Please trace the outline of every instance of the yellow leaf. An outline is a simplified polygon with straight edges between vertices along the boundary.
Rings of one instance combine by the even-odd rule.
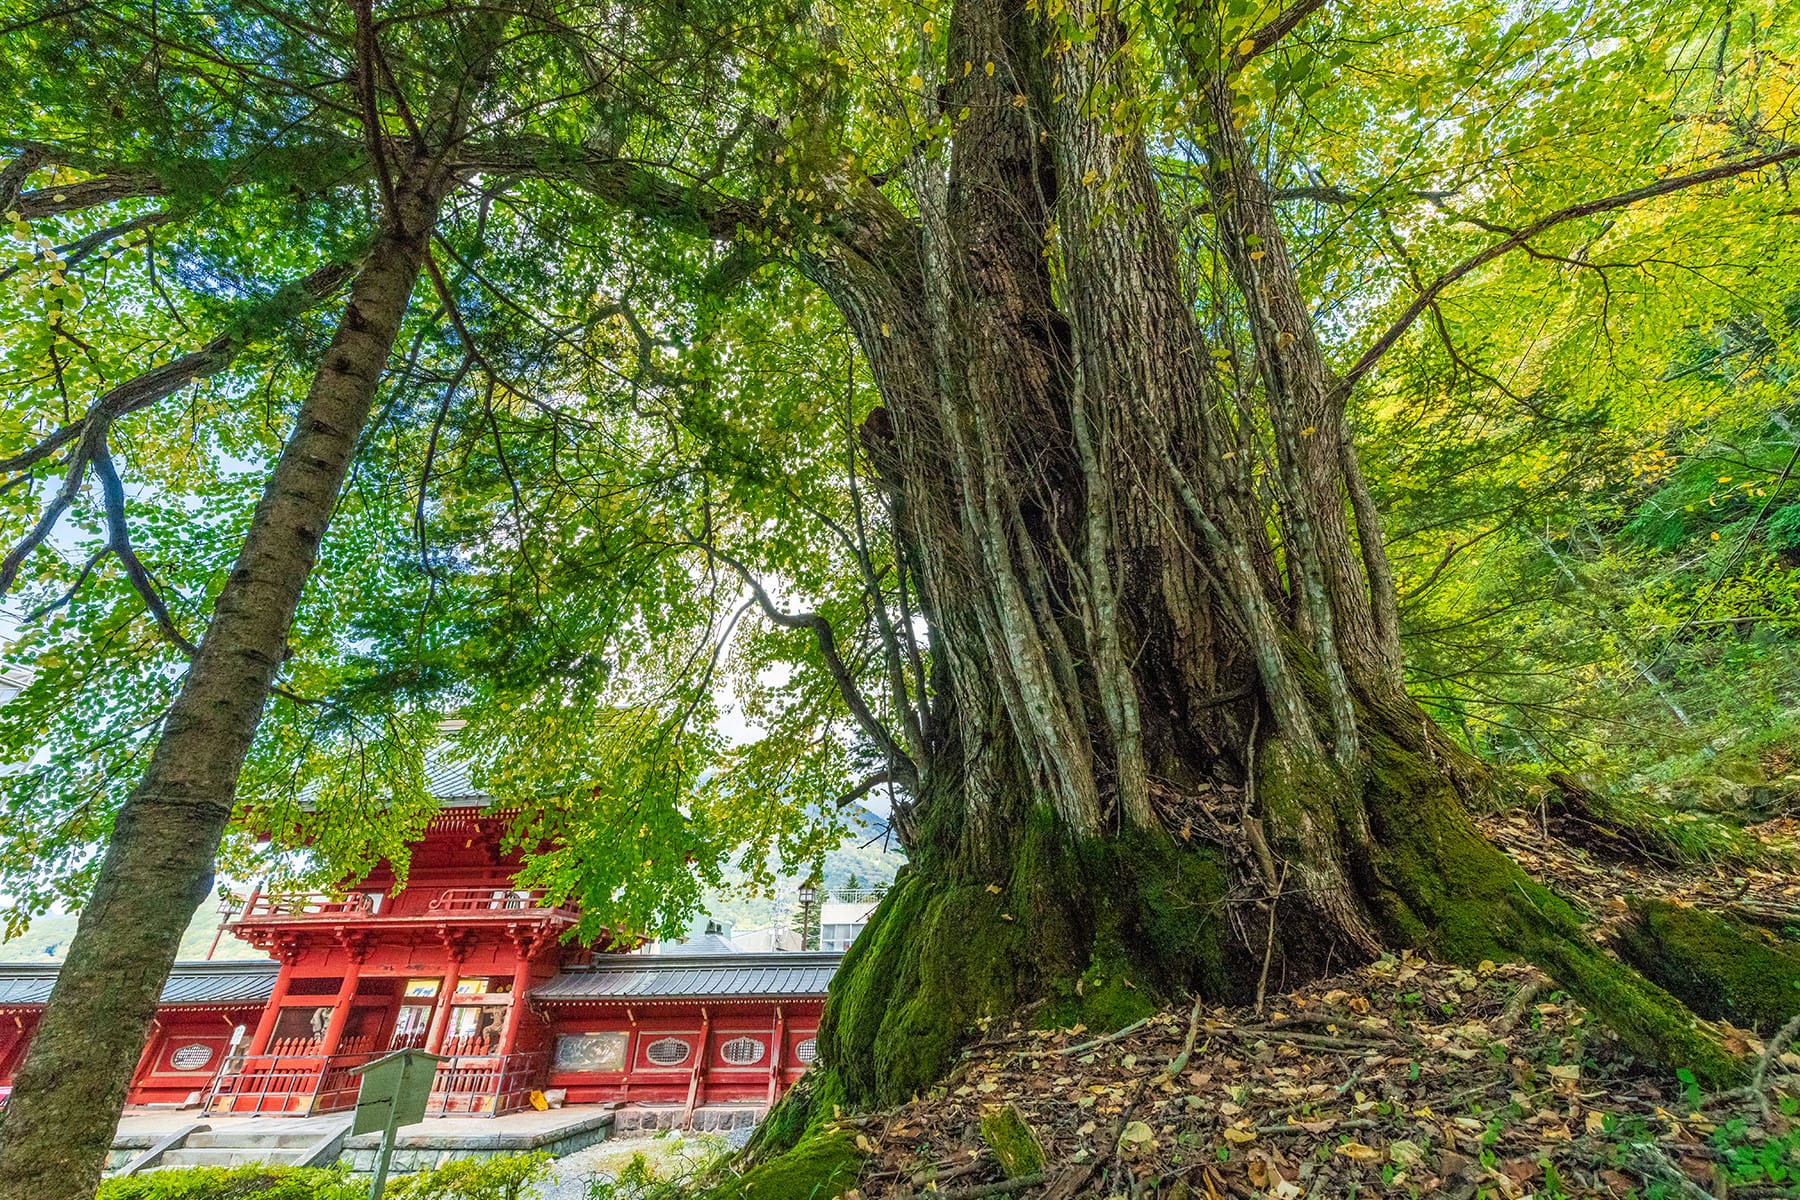
[[[1254,38],[1246,38],[1239,43],[1237,47],[1237,51],[1240,56],[1248,56],[1254,53],[1256,48],[1256,44]]]
[[[928,35],[934,33],[935,25],[933,20],[927,19],[922,26],[922,31]]]
[[[1265,257],[1265,252],[1259,249],[1251,252],[1249,256],[1251,261],[1259,261]]]
[[[907,84],[910,88],[919,89],[923,88],[923,78],[915,73],[908,77]]]
[[[1363,1143],[1353,1141],[1337,1146],[1335,1152],[1356,1162],[1372,1162],[1377,1161],[1382,1157],[1381,1152]]]
[[[1305,437],[1309,437],[1314,435],[1316,431],[1316,426],[1309,426],[1300,431],[1301,436]]]
[[[1090,186],[1098,177],[1097,171],[1090,169],[1084,175],[1081,182],[1083,186]]]
[[[992,77],[995,73],[995,64],[991,61],[985,63],[985,72],[988,77]]]
[[[1229,1141],[1240,1144],[1256,1141],[1256,1133],[1252,1130],[1233,1126],[1225,1128],[1222,1135]]]
[[[998,894],[1003,890],[999,885],[990,883],[986,889],[990,894]]]

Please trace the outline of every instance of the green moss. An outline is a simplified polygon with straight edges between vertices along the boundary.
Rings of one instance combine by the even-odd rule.
[[[819,1063],[806,1073],[777,1103],[758,1126],[745,1148],[745,1157],[758,1160],[769,1155],[784,1153],[796,1146],[807,1134],[817,1131],[827,1122],[841,1115],[845,1105],[842,1081],[837,1071],[825,1063]]]
[[[1634,1053],[1672,1068],[1686,1067],[1708,1085],[1726,1085],[1742,1077],[1743,1065],[1697,1027],[1690,1014],[1675,997],[1608,956],[1584,932],[1579,914],[1566,902],[1525,875],[1517,865],[1483,839],[1463,811],[1441,770],[1376,734],[1366,739],[1371,759],[1367,803],[1380,886],[1376,895],[1389,937],[1451,961],[1472,965],[1483,959],[1522,959],[1536,964],[1587,1007]]]
[[[1195,987],[1224,989],[1224,901],[1227,873],[1212,852],[1186,846],[1160,834],[1133,834],[1075,844],[1061,833],[1047,808],[1028,815],[1004,878],[962,878],[944,871],[903,871],[835,975],[820,1031],[820,1059],[838,1073],[845,1098],[857,1105],[892,1105],[923,1091],[947,1074],[972,1027],[1033,1001],[1050,1000],[1039,1016],[1102,1031],[1121,1027],[1154,1010],[1159,1001]]]
[[[1100,959],[1073,980],[1056,980],[1049,1000],[1039,1011],[1036,1023],[1041,1028],[1073,1028],[1079,1026],[1097,1033],[1114,1032],[1156,1012],[1157,1006],[1131,978],[1131,967],[1115,946],[1100,952]]]
[[[1800,1011],[1800,946],[1778,941],[1764,931],[1739,926],[1720,915],[1658,901],[1643,900],[1633,903],[1633,921],[1622,929],[1615,945],[1623,957],[1702,1015],[1771,1033]]]
[[[947,883],[904,871],[844,960],[834,978],[820,1030],[821,1058],[839,1072],[845,1095],[857,1103],[894,1104],[929,1086],[944,1074],[971,1023],[1010,1010],[1018,1000],[1017,982],[1032,975],[1020,922],[999,895],[976,883]]]
[[[1044,1153],[1036,1134],[1011,1103],[985,1112],[980,1121],[981,1136],[1008,1179],[1041,1174],[1044,1167]]]
[[[704,1200],[830,1200],[856,1186],[863,1158],[850,1131],[831,1128],[809,1136],[787,1152],[764,1159],[743,1174],[706,1191]]]

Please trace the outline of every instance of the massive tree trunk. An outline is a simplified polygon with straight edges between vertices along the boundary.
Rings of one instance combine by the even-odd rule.
[[[1735,1069],[1676,1001],[1599,951],[1573,911],[1486,843],[1463,810],[1487,772],[1446,738],[1402,690],[1392,581],[1345,417],[1346,388],[1329,369],[1264,183],[1234,121],[1230,61],[1205,76],[1207,189],[1233,288],[1198,302],[1186,289],[1132,106],[1132,61],[1114,6],[1077,0],[1051,19],[1021,0],[963,0],[954,14],[937,103],[955,125],[945,159],[924,161],[910,179],[921,217],[907,222],[872,189],[846,196],[835,242],[801,263],[850,319],[882,391],[883,407],[863,429],[864,443],[895,508],[907,570],[920,581],[933,654],[933,700],[908,764],[919,785],[901,821],[913,861],[843,962],[821,1027],[822,1095],[859,1104],[897,1102],[933,1083],[976,1021],[1033,1004],[1043,1019],[1117,1025],[1180,990],[1234,998],[1403,945],[1460,961],[1526,957],[1598,1010],[1632,1049],[1723,1079]],[[1209,340],[1208,329],[1248,328],[1253,355]]]
[[[236,782],[285,652],[287,635],[413,290],[449,179],[428,162],[396,180],[393,207],[356,276],[337,331],[296,416],[292,432],[266,483],[248,533],[143,777],[118,815],[99,876],[0,1124],[0,1195],[10,1200],[72,1200],[93,1195],[138,1058],[184,931],[212,885],[214,856],[233,806]]]

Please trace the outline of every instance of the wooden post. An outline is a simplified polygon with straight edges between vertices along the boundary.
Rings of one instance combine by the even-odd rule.
[[[530,987],[532,970],[530,954],[534,943],[531,939],[517,942],[518,953],[515,968],[512,992],[500,1039],[499,1052],[502,1057],[514,1052],[526,1002]]]
[[[692,1116],[701,1095],[701,1085],[705,1072],[709,1047],[710,1025],[710,1011],[702,1006],[702,1024],[695,1059],[690,1078],[690,1086],[681,1121],[681,1128],[689,1128]]]
[[[438,999],[427,1034],[425,1051],[435,1054],[440,1053],[449,1021],[451,1005],[460,976],[461,959],[453,955],[448,960]]]
[[[778,1003],[775,1007],[775,1015],[771,1053],[770,1076],[768,1103],[771,1108],[781,1096],[785,1041],[785,1022],[782,1008]]]
[[[289,988],[293,959],[292,955],[284,955],[281,959],[277,977],[250,1041],[246,1055],[252,1057],[265,1054],[275,1026],[276,1020]]]
[[[352,956],[347,965],[346,973],[335,999],[332,1013],[323,1036],[320,1053],[328,1057],[336,1052],[351,1014],[354,998],[360,978],[360,956]]]

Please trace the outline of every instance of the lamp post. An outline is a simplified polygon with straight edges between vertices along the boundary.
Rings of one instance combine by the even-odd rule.
[[[812,939],[812,910],[817,894],[814,884],[810,881],[802,884],[798,893],[798,898],[801,908],[800,934],[802,943],[801,950],[806,952]]]

